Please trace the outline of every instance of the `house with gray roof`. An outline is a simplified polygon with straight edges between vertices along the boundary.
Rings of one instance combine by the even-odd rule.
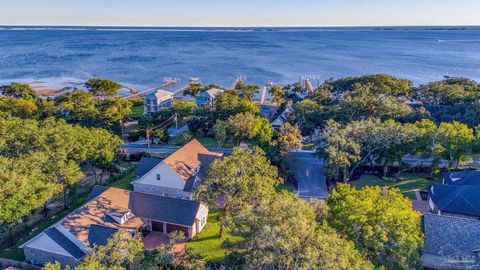
[[[157,112],[164,108],[169,108],[173,106],[173,100],[174,96],[173,93],[165,90],[164,90],[159,89],[154,92],[149,94],[144,97],[144,114],[152,113]]]
[[[196,103],[199,107],[207,105],[211,105],[216,97],[218,95],[224,92],[224,90],[216,88],[211,88],[210,90],[204,91],[197,95],[196,99]]]
[[[453,215],[468,218],[480,219],[480,186],[460,185],[449,185],[433,184],[428,191],[428,202],[431,212],[444,215]]]
[[[443,183],[443,184],[452,185],[461,185],[480,186],[480,170],[470,170],[466,171],[458,171],[446,172],[442,173]]]
[[[422,258],[423,262],[423,266],[427,269],[471,269],[480,270],[480,220],[468,219],[460,217],[444,215],[428,214],[423,215],[423,229],[425,236],[425,245]]]
[[[160,233],[170,233],[174,231],[183,231],[187,238],[192,238],[203,229],[207,222],[208,210],[207,205],[196,201],[173,198],[113,188],[96,187],[85,204],[55,224],[45,230],[35,237],[20,246],[24,251],[26,261],[35,265],[45,265],[46,263],[58,261],[62,266],[73,266],[79,263],[82,259],[94,245],[105,245],[112,235],[121,230],[127,230],[134,234],[141,230]]]

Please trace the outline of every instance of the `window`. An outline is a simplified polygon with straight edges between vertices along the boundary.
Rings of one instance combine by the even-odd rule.
[[[156,177],[159,182],[161,179],[161,175],[159,174],[158,173]]]
[[[201,220],[201,224],[200,222],[201,226],[202,227],[205,225],[206,221],[206,216],[204,216]]]

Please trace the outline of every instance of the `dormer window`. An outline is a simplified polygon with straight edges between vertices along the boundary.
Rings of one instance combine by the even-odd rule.
[[[161,180],[161,176],[162,175],[158,174],[156,176],[157,181],[160,181]]]
[[[126,222],[133,216],[130,210],[128,209],[110,209],[106,214],[116,223],[122,225]]]

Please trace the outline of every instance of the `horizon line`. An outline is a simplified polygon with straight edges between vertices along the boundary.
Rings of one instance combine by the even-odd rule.
[[[138,27],[153,28],[158,27],[165,28],[169,27],[180,28],[230,28],[234,27],[239,28],[303,28],[345,28],[349,27],[353,28],[376,27],[480,27],[480,24],[468,24],[462,25],[458,24],[448,25],[441,24],[421,25],[259,25],[251,26],[245,25],[241,26],[237,25],[225,25],[221,26],[209,25],[99,25],[63,24],[0,24],[0,27],[6,26],[9,27],[42,27],[40,26],[48,27]]]

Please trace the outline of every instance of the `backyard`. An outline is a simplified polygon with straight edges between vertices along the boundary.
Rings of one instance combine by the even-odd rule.
[[[428,188],[434,183],[439,183],[441,182],[438,176],[434,176],[434,180],[429,180],[428,178],[431,174],[402,174],[400,177],[401,181],[397,183],[393,181],[389,181],[381,179],[377,176],[369,174],[363,174],[359,180],[353,181],[349,183],[356,188],[362,188],[366,186],[378,186],[382,187],[385,186],[394,188],[398,188],[405,196],[411,199],[416,199],[414,191],[418,189],[418,190],[422,190]]]
[[[186,250],[188,254],[194,257],[205,261],[212,264],[220,264],[224,261],[227,251],[221,247],[222,242],[228,238],[231,242],[235,242],[241,240],[241,238],[235,236],[229,235],[227,231],[221,239],[218,236],[220,228],[220,223],[219,218],[220,212],[216,211],[209,212],[208,222],[203,231],[199,234],[191,241],[186,243]]]

